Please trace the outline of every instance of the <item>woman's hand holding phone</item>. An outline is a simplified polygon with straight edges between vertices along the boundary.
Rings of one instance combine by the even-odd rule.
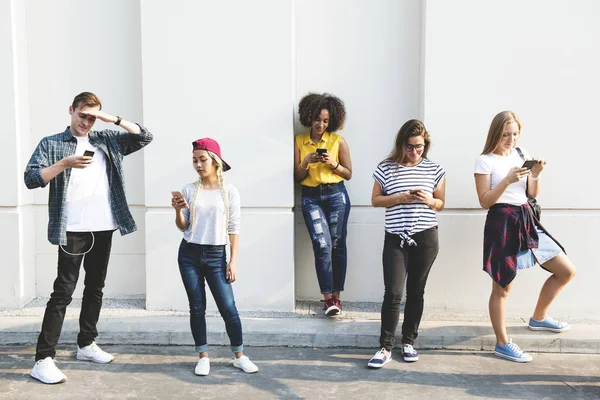
[[[418,189],[420,190],[410,190],[409,193],[413,196],[414,200],[414,201],[424,203],[429,206],[434,200],[432,196],[428,193],[426,191],[422,190]]]
[[[176,210],[180,210],[184,208],[188,208],[189,207],[182,193],[178,191],[173,191],[171,192],[172,196],[172,207],[176,209]]]
[[[535,160],[535,163],[531,169],[531,171],[532,177],[537,178],[546,166],[547,162],[542,159],[538,159],[540,160]]]
[[[523,178],[530,174],[530,170],[526,168],[520,167],[514,167],[509,171],[505,178],[508,182],[510,184],[517,182]]]
[[[308,155],[304,158],[303,162],[306,162],[307,165],[313,163],[319,162],[323,162],[323,156],[316,152],[314,152],[307,154]]]

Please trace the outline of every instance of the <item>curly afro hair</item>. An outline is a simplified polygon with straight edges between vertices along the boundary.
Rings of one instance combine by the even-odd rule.
[[[312,126],[312,122],[316,120],[323,109],[328,110],[330,115],[327,131],[331,132],[335,132],[340,129],[343,128],[346,116],[346,111],[343,101],[337,97],[327,93],[322,94],[310,93],[302,98],[299,103],[299,119],[301,124],[305,127],[309,128]]]

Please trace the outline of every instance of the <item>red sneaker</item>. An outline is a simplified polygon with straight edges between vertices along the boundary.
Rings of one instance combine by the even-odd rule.
[[[326,300],[322,300],[320,301],[325,303],[324,304],[323,308],[325,311],[325,315],[329,316],[333,316],[339,314],[340,310],[339,304],[339,300],[334,298],[331,298]]]
[[[340,311],[341,313],[342,308],[340,299],[338,298],[334,298],[335,302],[335,304],[338,308]]]

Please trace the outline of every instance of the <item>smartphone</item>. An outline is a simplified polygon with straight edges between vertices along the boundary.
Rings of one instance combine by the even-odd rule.
[[[419,190],[411,190],[408,192],[412,195],[414,195],[418,194]]]
[[[523,168],[532,169],[534,167],[537,162],[537,160],[529,160],[525,161],[522,167]]]
[[[83,155],[84,156],[89,157],[93,157],[95,153],[95,152],[90,150],[86,150]]]
[[[179,191],[171,191],[172,196],[178,198],[183,198],[183,194]]]
[[[322,155],[327,152],[327,149],[325,148],[317,148],[316,151],[319,154],[317,155]]]

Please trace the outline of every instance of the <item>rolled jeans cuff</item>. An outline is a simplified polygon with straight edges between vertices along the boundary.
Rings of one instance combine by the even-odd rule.
[[[244,348],[243,343],[242,345],[236,346],[231,346],[232,353],[233,352],[243,352]]]
[[[206,344],[199,346],[195,346],[196,352],[200,353],[205,352],[207,352],[209,348],[208,344]]]

